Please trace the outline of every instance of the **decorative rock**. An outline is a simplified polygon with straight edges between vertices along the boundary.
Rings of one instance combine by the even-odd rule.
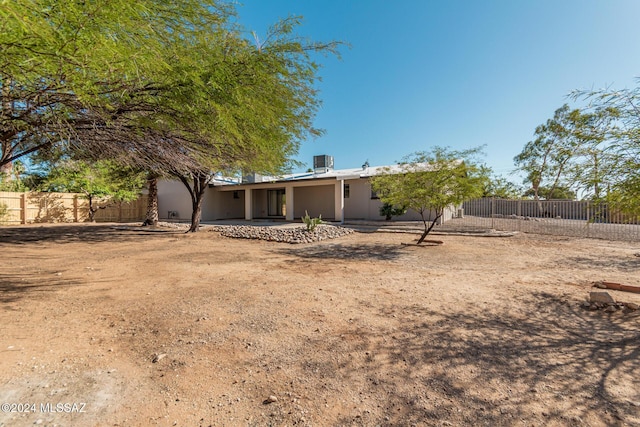
[[[600,282],[598,282],[593,286],[600,289],[607,289],[607,287],[604,283]]]
[[[605,310],[605,312],[610,313],[616,312],[617,311],[617,307],[614,305],[610,306],[608,306]]]
[[[608,304],[609,303],[615,303],[615,300],[611,297],[609,293],[605,292],[590,292],[589,302],[590,301],[591,302]]]
[[[318,225],[314,231],[307,231],[305,227],[287,228],[262,226],[215,226],[211,228],[215,231],[219,231],[222,236],[234,238],[257,239],[295,244],[300,243],[310,243],[323,240],[341,237],[353,233],[352,229],[328,225]]]

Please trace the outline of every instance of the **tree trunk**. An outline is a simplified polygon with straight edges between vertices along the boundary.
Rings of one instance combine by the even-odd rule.
[[[13,166],[12,161],[5,161],[13,157],[13,150],[11,138],[8,135],[5,140],[3,134],[3,139],[0,144],[0,174],[4,174],[4,179],[9,180],[13,178],[12,172]],[[1,88],[0,95],[1,99],[0,106],[0,118],[10,124],[9,116],[10,118],[13,114],[13,108],[10,98],[10,91],[12,83],[11,79],[0,79],[0,84]],[[2,129],[4,135],[6,129]]]
[[[192,203],[191,225],[187,233],[193,232],[197,232],[199,228],[201,217],[201,211],[202,203],[206,189],[212,177],[212,175],[199,172],[193,172],[190,177],[192,178],[192,186],[187,177],[175,174],[186,187],[191,195]]]
[[[12,162],[8,162],[1,165],[0,166],[0,175],[3,175],[3,179],[7,180],[8,181],[13,180],[13,166]],[[3,146],[3,153],[5,149]],[[11,152],[10,154],[9,152],[9,158],[10,156]]]
[[[158,177],[155,175],[150,173],[148,179],[148,200],[146,216],[145,220],[142,225],[145,226],[157,226],[159,218],[158,209]]]
[[[424,215],[424,210],[420,212],[424,226],[425,229],[423,233],[417,243],[419,245],[424,242],[424,241],[427,236],[431,231],[440,217],[442,217],[444,210],[440,210],[440,211],[436,209],[436,215],[432,222],[429,225]]]
[[[93,203],[93,199],[91,195],[88,195],[89,209],[89,222],[95,223],[95,214],[97,210],[97,209],[94,208]]]
[[[192,200],[192,208],[191,225],[188,232],[197,232],[199,228],[201,217],[201,208],[204,192],[202,192],[197,195],[196,200]]]
[[[538,181],[539,182],[534,182],[532,183],[532,187],[534,191],[534,199],[537,205],[538,209],[538,213],[539,217],[540,215],[544,216],[544,209],[539,196],[539,190],[540,182]]]

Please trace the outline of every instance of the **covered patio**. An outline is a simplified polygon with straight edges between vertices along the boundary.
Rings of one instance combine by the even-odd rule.
[[[332,179],[326,179],[316,180],[299,180],[287,182],[257,183],[215,187],[218,192],[235,192],[234,197],[244,197],[244,220],[265,219],[282,219],[290,221],[303,217],[307,211],[311,217],[317,217],[321,215],[323,219],[339,222],[344,221],[344,180]]]

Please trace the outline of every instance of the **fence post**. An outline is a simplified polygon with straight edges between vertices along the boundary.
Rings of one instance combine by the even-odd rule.
[[[79,222],[78,205],[78,195],[76,194],[73,199],[73,214],[74,222]]]
[[[591,210],[590,201],[587,201],[586,204],[586,222],[587,236],[585,237],[589,237],[590,231],[589,227],[590,223],[590,217],[591,219],[590,210]]]
[[[495,197],[492,197],[490,203],[490,207],[491,225],[491,229],[495,229],[494,223],[495,213],[495,208],[494,204],[495,200]]]
[[[26,193],[22,192],[20,196],[20,224],[26,224],[26,220],[27,216],[26,212],[27,208],[26,203]]]

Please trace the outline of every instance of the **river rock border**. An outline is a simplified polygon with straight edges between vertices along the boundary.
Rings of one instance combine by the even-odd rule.
[[[222,226],[219,225],[210,227],[211,230],[219,232],[222,236],[234,238],[255,239],[288,243],[292,244],[309,243],[342,237],[354,233],[352,229],[337,226],[327,225],[318,225],[314,231],[307,231],[305,226],[297,227],[249,226],[240,225]]]

